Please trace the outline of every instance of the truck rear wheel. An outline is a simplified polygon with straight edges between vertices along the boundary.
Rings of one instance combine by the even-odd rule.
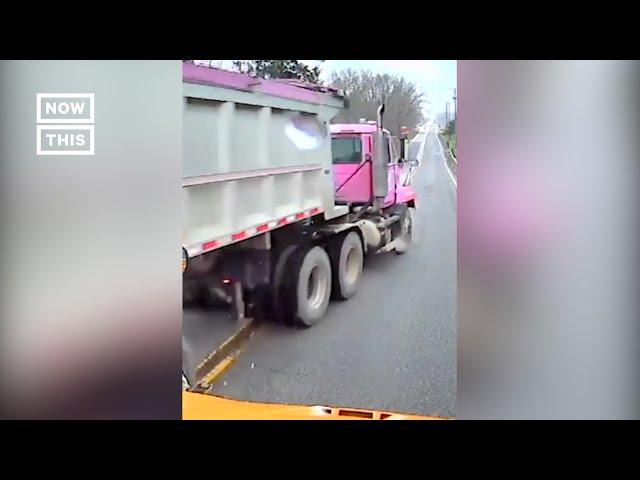
[[[324,249],[318,245],[308,249],[303,249],[293,263],[296,267],[294,276],[295,281],[291,290],[293,303],[295,310],[293,317],[294,323],[304,327],[310,327],[319,321],[325,314],[331,294],[331,266],[329,257]]]
[[[290,245],[278,254],[273,276],[272,281],[272,297],[270,307],[270,314],[275,322],[287,323],[291,321],[293,315],[291,306],[293,301],[291,291],[290,281],[286,274],[295,269],[296,260],[296,253],[299,247],[295,245]]]
[[[332,266],[332,294],[335,299],[346,300],[352,297],[356,293],[361,276],[364,258],[362,243],[359,236],[356,232],[351,231],[345,235],[340,236],[333,241],[330,250]]]

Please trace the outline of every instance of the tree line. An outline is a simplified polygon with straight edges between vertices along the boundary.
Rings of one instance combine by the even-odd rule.
[[[333,123],[357,123],[360,119],[375,120],[378,105],[385,103],[384,125],[394,135],[399,135],[402,126],[413,129],[424,121],[423,112],[424,95],[415,84],[398,75],[384,74],[375,74],[369,71],[357,71],[348,69],[340,72],[333,72],[326,84],[343,90],[349,99],[349,105],[334,118]],[[320,66],[311,67],[298,60],[236,60],[232,64],[237,71],[254,74],[263,78],[284,78],[295,79],[318,84],[322,83],[320,79],[321,70]]]

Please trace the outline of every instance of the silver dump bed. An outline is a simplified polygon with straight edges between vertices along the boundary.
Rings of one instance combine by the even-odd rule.
[[[243,74],[183,63],[183,244],[190,257],[204,253],[301,219],[320,214],[330,219],[344,212],[334,205],[334,192],[329,134],[318,148],[302,149],[292,141],[290,126],[293,118],[300,118],[301,114],[314,116],[321,122],[328,124],[344,105],[344,97],[338,91],[287,81],[269,81]]]

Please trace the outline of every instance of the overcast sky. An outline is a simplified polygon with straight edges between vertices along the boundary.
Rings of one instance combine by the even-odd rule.
[[[357,70],[369,70],[375,73],[386,73],[400,75],[413,82],[426,94],[430,103],[425,104],[425,115],[430,118],[437,114],[445,111],[445,104],[448,100],[452,104],[453,90],[456,86],[457,76],[457,64],[455,60],[328,60],[321,62],[314,60],[302,60],[313,66],[320,64],[321,70],[321,79],[326,81],[332,72],[350,68]],[[221,63],[221,68],[232,68],[232,60],[226,61],[215,61]]]
[[[357,70],[369,70],[375,73],[386,73],[400,75],[413,82],[426,94],[430,104],[425,105],[425,113],[430,119],[435,114],[445,111],[445,102],[452,102],[453,88],[456,88],[457,70],[457,64],[455,60],[327,60],[321,63],[321,79],[326,80],[332,71],[338,71],[350,68]],[[318,61],[304,61],[317,66]]]

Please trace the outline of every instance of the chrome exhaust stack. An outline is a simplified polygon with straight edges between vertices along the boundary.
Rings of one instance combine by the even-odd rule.
[[[383,128],[383,117],[385,106],[383,103],[377,110],[377,130],[375,138],[375,153],[374,160],[372,164],[372,178],[373,204],[376,209],[381,209],[384,203],[384,200],[388,193],[388,178],[387,171],[388,167],[387,156],[385,150],[389,148],[386,143]]]

